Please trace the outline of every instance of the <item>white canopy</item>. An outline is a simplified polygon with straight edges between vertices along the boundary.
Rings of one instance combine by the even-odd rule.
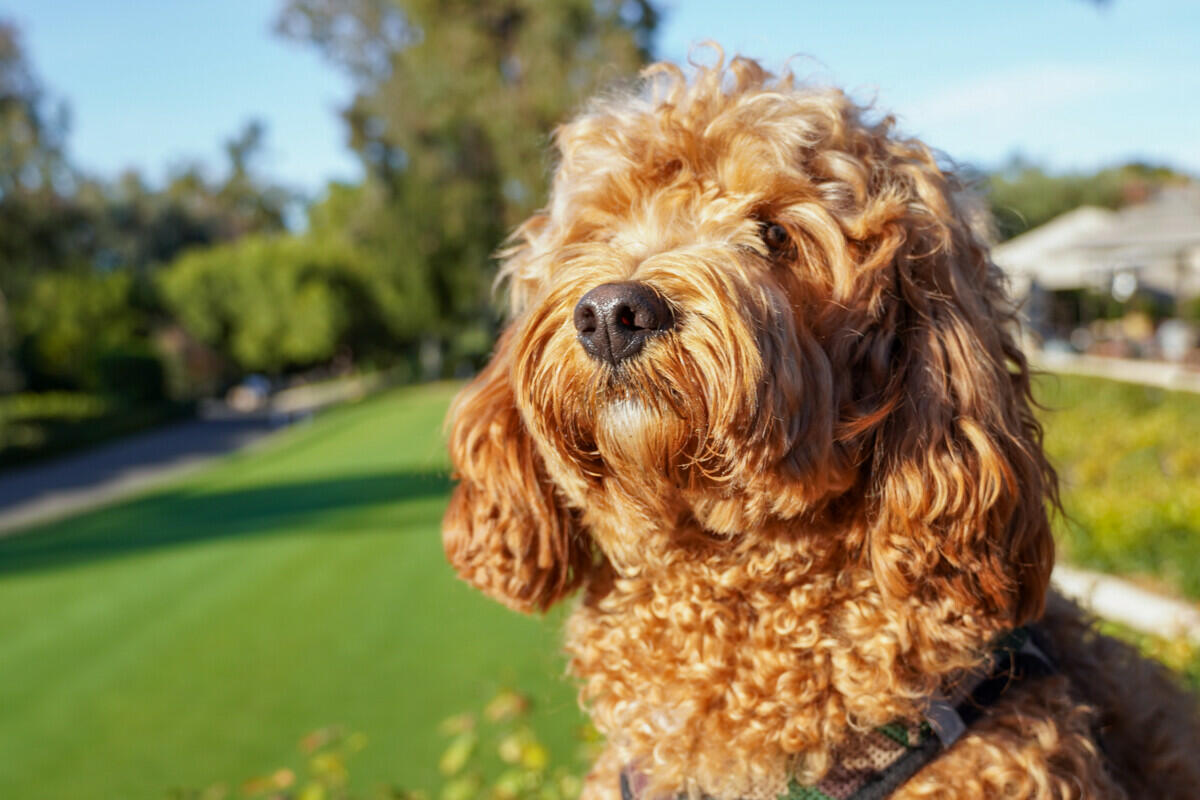
[[[1116,274],[1129,273],[1141,284],[1170,294],[1188,296],[1200,292],[1200,186],[1164,188],[1152,201],[1115,212],[1095,207],[1080,207],[993,249],[994,260],[1010,277],[1015,295],[1025,295],[1032,280],[1044,289],[1107,288]]]

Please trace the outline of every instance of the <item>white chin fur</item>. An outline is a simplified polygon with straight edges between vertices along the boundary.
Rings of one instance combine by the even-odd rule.
[[[636,400],[623,399],[614,402],[606,406],[602,414],[602,423],[611,435],[627,438],[639,438],[646,427],[657,423],[654,413],[642,403]]]

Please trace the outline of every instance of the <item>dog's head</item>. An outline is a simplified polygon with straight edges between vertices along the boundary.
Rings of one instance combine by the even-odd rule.
[[[487,369],[459,396],[451,412],[451,453],[460,480],[444,523],[446,552],[464,577],[515,608],[543,608],[578,585],[605,559],[620,572],[697,556],[699,540],[717,549],[782,531],[836,538],[840,554],[869,566],[881,591],[896,597],[928,590],[960,600],[970,608],[1021,620],[1039,613],[1053,555],[1045,507],[1055,488],[1032,413],[1027,366],[1009,331],[1012,318],[998,276],[957,198],[957,186],[924,145],[892,135],[890,118],[875,122],[840,92],[799,87],[788,77],[775,79],[750,60],[736,59],[727,67],[703,68],[691,82],[669,64],[650,68],[642,94],[600,101],[555,134],[560,159],[547,208],[519,228],[502,266],[512,299],[512,318]]]

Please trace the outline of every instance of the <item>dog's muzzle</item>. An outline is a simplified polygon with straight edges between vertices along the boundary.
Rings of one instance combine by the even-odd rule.
[[[614,366],[640,352],[649,337],[668,331],[674,326],[674,318],[670,308],[654,290],[645,284],[634,282],[601,284],[587,292],[576,306],[573,319],[581,345],[591,357],[605,361]]]

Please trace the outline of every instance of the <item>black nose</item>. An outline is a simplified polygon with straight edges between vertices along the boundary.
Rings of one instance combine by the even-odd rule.
[[[649,286],[636,282],[605,283],[589,291],[578,303],[574,312],[574,321],[580,343],[592,357],[606,361],[615,366],[620,362],[637,354],[642,348],[648,337],[670,329],[674,323],[670,308]]]

